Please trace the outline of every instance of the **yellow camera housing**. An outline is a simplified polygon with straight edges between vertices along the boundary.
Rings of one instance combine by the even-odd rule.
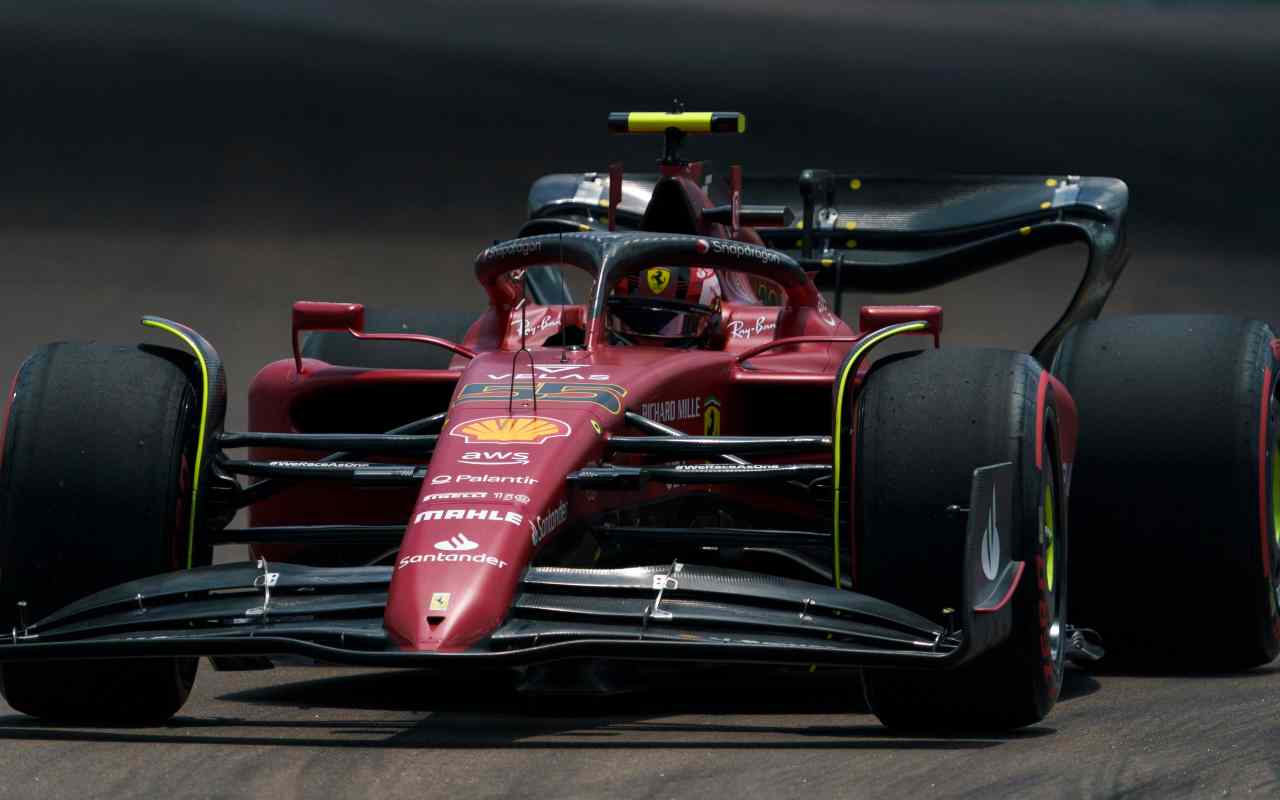
[[[683,134],[744,133],[746,129],[746,116],[738,112],[610,112],[608,122],[610,133],[661,134],[673,129]]]

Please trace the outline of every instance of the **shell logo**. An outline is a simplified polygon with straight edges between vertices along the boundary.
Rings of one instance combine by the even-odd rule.
[[[572,428],[566,423],[557,419],[546,417],[518,417],[499,416],[477,419],[459,423],[452,428],[450,435],[464,439],[468,444],[501,444],[508,443],[541,444],[552,438],[569,436]]]

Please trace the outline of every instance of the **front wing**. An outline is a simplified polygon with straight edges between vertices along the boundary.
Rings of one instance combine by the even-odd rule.
[[[325,568],[258,562],[201,567],[132,581],[83,598],[32,624],[14,629],[0,647],[0,661],[191,656],[229,657],[298,655],[343,665],[430,668],[529,665],[573,658],[876,667],[945,668],[962,664],[1006,639],[1012,626],[1008,602],[1024,569],[1007,547],[994,579],[985,576],[982,545],[1010,519],[1010,465],[975,470],[966,538],[962,603],[943,624],[861,593],[776,576],[681,563],[613,569],[529,566],[504,623],[466,652],[409,650],[390,640],[381,624],[392,567]]]

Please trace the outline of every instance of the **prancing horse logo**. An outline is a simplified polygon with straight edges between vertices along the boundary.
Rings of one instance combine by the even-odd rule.
[[[647,270],[645,274],[648,287],[653,294],[660,294],[666,289],[670,282],[671,273],[669,269],[664,267],[657,267]]]

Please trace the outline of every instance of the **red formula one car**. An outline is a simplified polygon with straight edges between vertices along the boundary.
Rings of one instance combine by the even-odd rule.
[[[1280,455],[1276,385],[1280,348],[1266,324],[1215,316],[1096,317],[1124,263],[1125,184],[1110,178],[891,179],[807,170],[796,181],[754,180],[679,158],[686,134],[743,131],[738,113],[612,114],[613,130],[666,136],[658,175],[551,175],[536,182],[522,235],[481,251],[474,266],[490,305],[479,317],[366,311],[359,304],[298,302],[293,309],[294,356],[265,366],[248,389],[250,432],[225,431],[226,386],[218,353],[193,329],[147,316],[157,342],[129,347],[60,343],[41,348],[19,369],[8,396],[0,474],[0,607],[6,619],[0,661],[4,695],[13,708],[44,718],[128,721],[168,718],[185,702],[201,655],[221,669],[266,667],[279,655],[354,665],[521,672],[529,691],[636,685],[653,669],[739,663],[774,669],[854,668],[879,719],[899,728],[1007,729],[1040,721],[1058,698],[1066,659],[1098,659],[1100,630],[1112,659],[1139,666],[1239,669],[1271,660],[1279,643]],[[839,316],[845,290],[919,290],[1066,241],[1085,241],[1090,255],[1082,284],[1059,321],[1030,352],[939,347],[943,312],[935,306],[863,306],[854,329]],[[249,544],[251,561],[210,566],[213,546]],[[571,300],[565,270],[589,276],[588,295]],[[920,348],[886,355],[883,343],[905,337]],[[247,507],[248,527],[227,527]]]

